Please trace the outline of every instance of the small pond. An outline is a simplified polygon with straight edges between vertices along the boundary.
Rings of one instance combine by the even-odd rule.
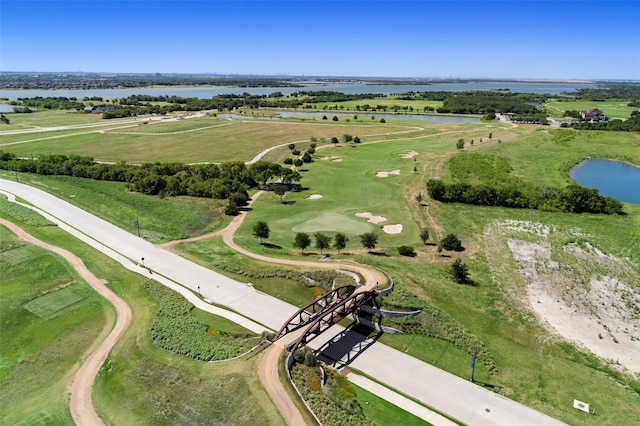
[[[635,204],[640,204],[640,167],[621,162],[601,159],[589,159],[575,168],[571,173],[572,178],[579,184],[584,187],[598,189],[601,195],[611,197],[623,202]]]

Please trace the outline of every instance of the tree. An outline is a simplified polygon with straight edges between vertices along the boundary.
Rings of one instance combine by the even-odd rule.
[[[469,284],[470,280],[467,265],[462,262],[459,258],[455,258],[457,259],[451,265],[450,273],[454,281],[459,284]]]
[[[288,146],[288,147],[292,152],[295,148],[295,144],[291,143]]]
[[[428,228],[423,228],[420,232],[420,239],[422,240],[423,244],[426,244],[429,238],[429,232]]]
[[[354,143],[357,144],[361,143],[361,139],[357,136],[355,136],[353,140]]]
[[[287,187],[284,185],[276,185],[273,190],[275,194],[279,196],[280,198],[280,202],[283,203],[283,197],[284,195],[287,191]]]
[[[490,132],[488,136],[490,140],[491,138],[492,140],[492,133]]]
[[[347,246],[345,245],[349,242],[349,237],[346,235],[342,233],[336,233],[334,237],[334,242],[333,247],[339,252]]]
[[[353,140],[353,136],[349,134],[344,134],[343,137],[344,142],[347,143],[351,142]]]
[[[308,234],[303,232],[298,232],[300,233],[297,233],[294,240],[293,247],[298,248],[300,248],[302,253],[304,253],[304,250],[311,244],[311,240]]]
[[[305,152],[302,157],[302,161],[305,163],[309,163],[313,161],[311,155],[307,152]]]
[[[3,114],[0,114],[0,122],[7,124],[10,124],[10,120]]]
[[[328,249],[330,246],[330,239],[331,238],[326,235],[319,232],[314,234],[315,240],[315,247],[320,250],[321,255],[322,254],[324,249]]]
[[[323,115],[322,120],[327,120],[328,119],[326,115]]]
[[[464,149],[464,143],[465,145],[464,138],[463,140],[462,138],[457,141],[456,146],[457,149],[460,150]]]
[[[340,143],[339,142],[338,138],[336,137],[332,137],[331,139],[331,143],[336,144]]]
[[[299,167],[303,166],[304,163],[302,159],[295,159],[293,164],[294,164],[295,167]]]
[[[266,222],[260,221],[256,222],[253,226],[253,236],[256,238],[260,239],[261,243],[262,243],[264,239],[268,239],[269,237],[270,231],[268,226]]]
[[[386,120],[383,118],[381,118],[380,121],[380,123],[386,123]]]
[[[464,250],[463,246],[462,246],[461,242],[455,234],[449,233],[440,241],[439,246],[440,251],[443,249],[449,251],[460,251]]]
[[[339,121],[338,117],[337,116],[333,116],[332,120],[335,121]]]
[[[376,247],[378,237],[375,233],[371,232],[369,232],[360,235],[360,241],[363,247],[367,249],[368,249],[369,252]]]

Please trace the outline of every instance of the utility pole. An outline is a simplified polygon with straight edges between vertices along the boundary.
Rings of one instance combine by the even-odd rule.
[[[134,224],[134,225],[137,230],[137,234],[139,238],[140,236],[140,229],[138,216],[136,216],[136,220]]]
[[[477,347],[475,347],[472,355],[471,362],[471,366],[472,370],[471,373],[471,377],[470,379],[472,383],[475,381],[474,378],[474,373],[477,356]]]

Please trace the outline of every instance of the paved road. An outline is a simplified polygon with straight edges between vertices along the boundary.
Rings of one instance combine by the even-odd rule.
[[[335,326],[313,341],[310,346],[315,348],[326,346],[325,354],[330,358],[346,360],[350,357],[350,365],[393,389],[397,390],[463,423],[473,425],[560,425],[564,423],[487,390],[382,344],[364,339],[359,335]],[[113,257],[124,257],[137,262],[145,257],[144,264],[153,271],[153,278],[162,275],[196,292],[199,285],[202,295],[216,303],[226,306],[276,331],[296,311],[295,307],[191,262],[151,244],[43,191],[18,183],[0,179],[0,189],[12,193],[45,210],[61,222],[71,225],[80,232],[84,241]],[[332,343],[332,337],[341,334],[342,338]],[[358,351],[357,347],[366,347],[365,351]],[[62,227],[66,230],[72,229],[67,226]]]

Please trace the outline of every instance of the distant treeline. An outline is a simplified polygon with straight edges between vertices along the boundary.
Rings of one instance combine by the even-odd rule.
[[[640,84],[614,83],[606,83],[608,84],[603,84],[598,88],[583,88],[579,89],[574,92],[564,94],[574,99],[593,101],[603,101],[613,99],[625,99],[630,100],[629,106],[640,106]]]
[[[146,163],[139,166],[127,164],[123,162],[112,164],[96,163],[93,158],[74,155],[44,155],[36,159],[19,158],[11,153],[0,151],[0,169],[45,175],[61,175],[98,180],[125,182],[129,190],[151,195],[168,195],[172,196],[185,195],[220,199],[239,198],[233,194],[240,194],[245,202],[248,198],[248,190],[263,186],[272,178],[280,178],[284,184],[294,187],[301,178],[300,173],[274,163],[260,161],[250,165],[240,162],[231,162],[216,164],[187,165],[180,163]]]
[[[454,202],[485,206],[497,206],[513,208],[524,208],[552,212],[590,213],[605,214],[624,214],[622,203],[610,197],[602,197],[596,189],[584,188],[574,184],[570,185],[563,189],[535,187],[530,187],[525,190],[513,185],[494,185],[485,183],[476,185],[465,183],[458,183],[446,184],[440,180],[430,179],[426,186],[429,195],[432,199],[445,202]]]
[[[0,88],[7,89],[106,89],[160,86],[206,86],[261,87],[304,87],[301,83],[293,79],[273,78],[266,77],[260,78],[208,76],[194,76],[130,75],[103,76],[97,75],[50,75],[39,73],[37,77],[21,74],[0,74]]]

